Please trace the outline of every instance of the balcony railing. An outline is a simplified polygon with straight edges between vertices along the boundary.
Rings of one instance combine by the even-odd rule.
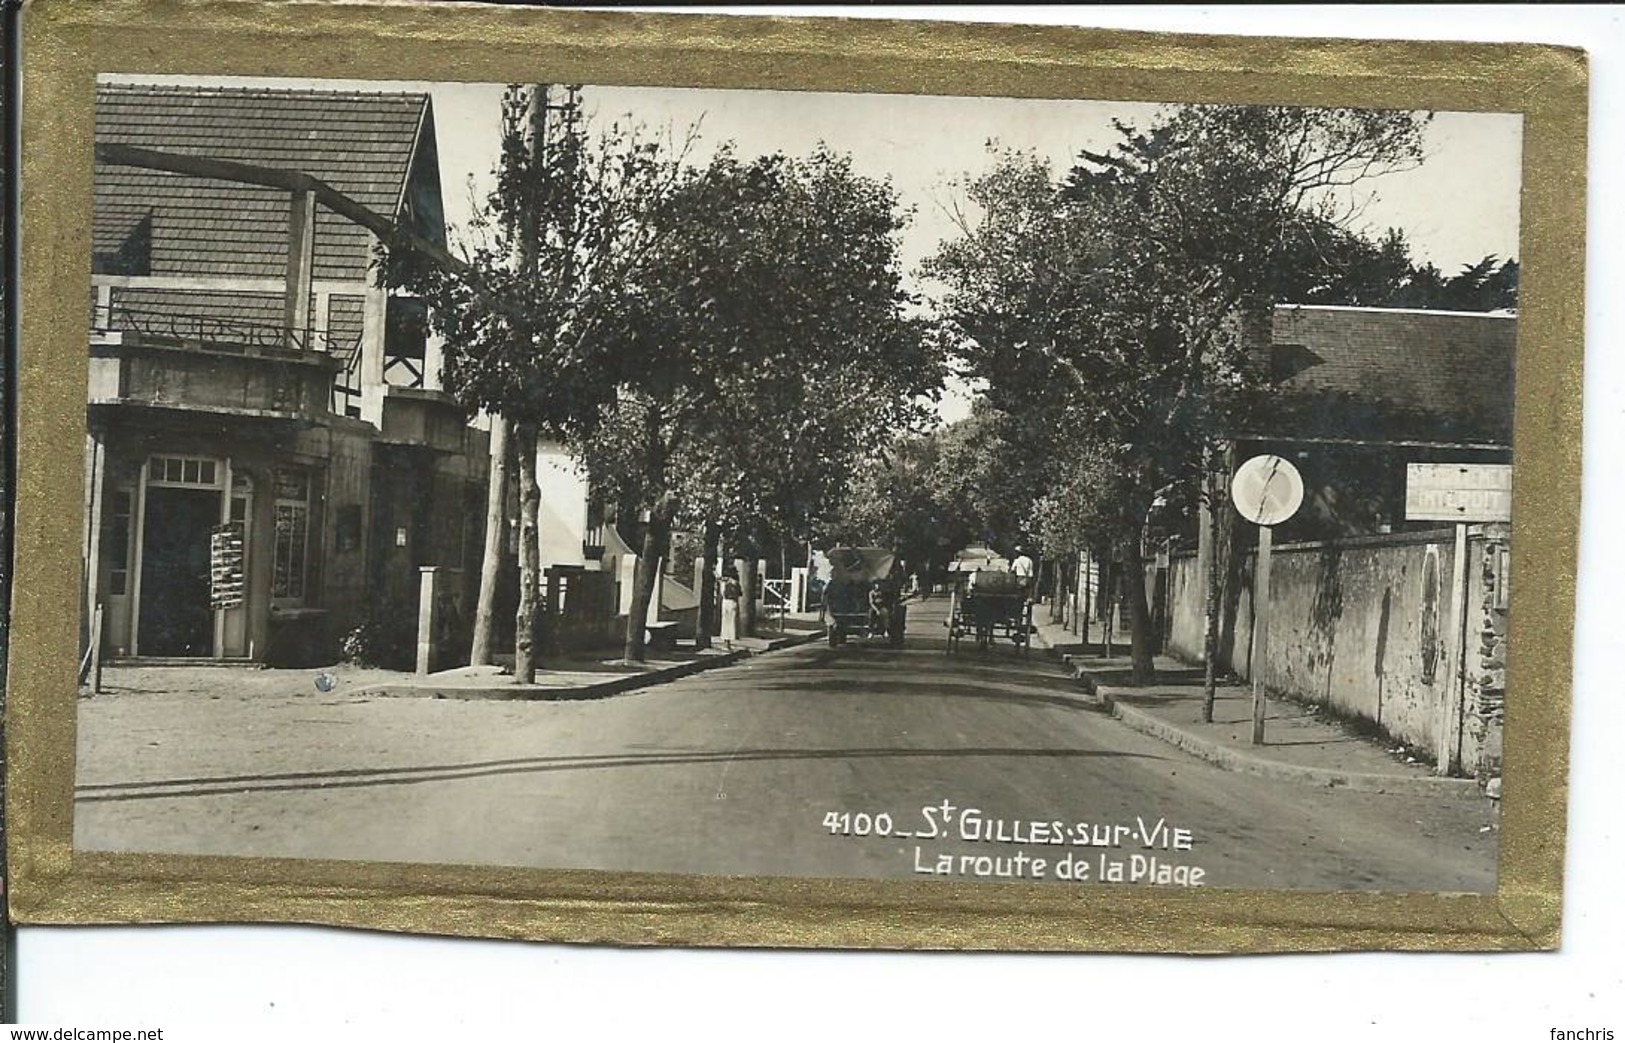
[[[106,326],[97,325],[96,333],[134,333],[147,343],[168,344],[247,353],[285,351],[321,351],[342,357],[347,353],[331,344],[327,331],[310,328],[294,328],[276,324],[250,322],[204,315],[149,312],[118,303],[106,307]]]
[[[142,344],[199,348],[214,351],[247,354],[323,353],[339,361],[343,368],[335,375],[330,408],[337,415],[360,416],[360,335],[335,344],[329,331],[310,328],[294,328],[272,323],[253,322],[202,315],[148,312],[115,302],[101,309],[93,332],[99,334],[134,334]]]

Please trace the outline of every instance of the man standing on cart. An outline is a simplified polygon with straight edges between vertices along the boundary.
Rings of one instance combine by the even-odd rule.
[[[1028,555],[1026,546],[1017,546],[1016,555],[1011,562],[1010,569],[1011,573],[1021,579],[1027,598],[1031,600],[1033,593],[1033,579],[1035,571],[1035,565],[1033,559]]]

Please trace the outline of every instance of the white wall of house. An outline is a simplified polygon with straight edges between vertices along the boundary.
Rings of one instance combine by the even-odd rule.
[[[538,446],[536,467],[540,494],[538,529],[541,563],[544,568],[555,565],[586,565],[583,549],[588,513],[588,479],[576,458],[562,445],[544,442]]]

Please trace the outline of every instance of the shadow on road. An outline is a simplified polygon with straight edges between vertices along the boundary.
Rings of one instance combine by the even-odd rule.
[[[1163,758],[1109,750],[1043,749],[988,747],[910,748],[908,747],[840,749],[758,749],[679,751],[645,754],[611,754],[521,758],[440,765],[204,777],[141,782],[82,785],[76,788],[76,802],[97,802],[396,785],[549,772],[772,761],[995,757],[1063,759],[1127,758],[1153,760]]]
[[[1152,680],[1137,684],[1133,679],[1132,671],[1128,669],[1092,670],[1091,674],[1099,685],[1122,688],[1185,685],[1201,682],[1204,677],[1204,670],[1198,666],[1192,668],[1158,669]]]
[[[1035,706],[1052,706],[1094,713],[1104,713],[1102,708],[1073,696],[1058,692],[1048,692],[1036,686],[1015,684],[1008,681],[995,681],[1000,687],[991,687],[986,678],[980,683],[946,683],[928,674],[907,680],[890,680],[871,676],[864,679],[861,695],[865,697],[890,698],[894,697],[973,699],[991,702]],[[753,691],[782,693],[802,692],[836,697],[844,693],[830,691],[827,679],[811,679],[803,681],[768,682],[755,686]]]

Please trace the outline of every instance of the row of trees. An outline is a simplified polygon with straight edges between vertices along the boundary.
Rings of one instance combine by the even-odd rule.
[[[1034,535],[1032,504],[1051,479],[1053,462],[1026,451],[1045,437],[1043,431],[1026,429],[1023,418],[1000,412],[980,400],[966,419],[928,432],[901,432],[860,466],[837,513],[823,533],[827,541],[893,547],[904,561],[928,571],[940,571],[959,549],[979,543],[1009,553]]]
[[[980,412],[965,422],[965,436],[940,435],[937,448],[958,442],[980,446],[961,502],[984,535],[1008,543],[1035,536],[1049,556],[1064,557],[1086,548],[1114,548],[1130,576],[1143,576],[1142,540],[1154,509],[1193,516],[1198,502],[1220,503],[1225,494],[1217,480],[1226,432],[1254,429],[1271,396],[1268,375],[1250,350],[1249,323],[1267,322],[1272,302],[1485,309],[1515,305],[1517,265],[1491,257],[1452,278],[1413,263],[1402,232],[1371,241],[1353,230],[1361,186],[1370,179],[1420,164],[1427,115],[1389,111],[1188,105],[1166,111],[1144,128],[1120,123],[1111,149],[1086,152],[1060,177],[1035,154],[996,150],[989,170],[966,183],[958,233],[926,263],[926,273],[943,287],[938,304],[960,373],[984,387]],[[1127,583],[1135,676],[1152,675],[1149,609],[1143,581]],[[1208,661],[1215,659],[1217,584],[1210,586]]]
[[[835,507],[856,464],[896,429],[920,420],[921,402],[942,386],[941,346],[920,320],[910,319],[896,247],[906,216],[889,184],[856,174],[849,159],[823,148],[806,157],[741,157],[726,146],[700,163],[693,159],[694,132],[685,141],[653,140],[615,125],[590,135],[576,88],[510,87],[503,106],[503,151],[496,187],[485,201],[462,264],[436,263],[403,240],[387,251],[386,281],[424,298],[446,349],[443,384],[467,406],[492,414],[499,439],[509,427],[522,496],[515,675],[522,682],[533,678],[539,590],[536,463],[538,439],[563,440],[583,462],[595,489],[621,510],[645,521],[624,653],[643,658],[643,619],[675,526],[701,531],[712,562],[723,539],[807,538]]]
[[[576,451],[601,494],[645,520],[626,655],[642,657],[642,617],[675,528],[701,533],[709,560],[721,546],[837,540],[886,543],[912,562],[938,562],[975,539],[1003,547],[1034,538],[1050,556],[1113,545],[1137,574],[1142,534],[1154,507],[1185,510],[1218,497],[1216,448],[1267,404],[1270,390],[1246,338],[1248,310],[1272,301],[1482,309],[1515,305],[1517,263],[1490,257],[1452,278],[1413,260],[1402,232],[1371,240],[1353,231],[1358,188],[1370,178],[1420,164],[1426,115],[1386,111],[1188,105],[1168,110],[1143,128],[1120,123],[1111,149],[1085,153],[1061,176],[1032,153],[994,151],[989,169],[965,183],[957,232],[923,266],[939,290],[928,322],[904,288],[897,239],[908,218],[890,185],[858,175],[844,155],[741,157],[727,146],[698,163],[693,141],[648,140],[614,125],[590,138],[576,90],[538,87],[508,91],[500,176],[476,226],[482,238],[460,264],[435,264],[403,242],[389,252],[388,281],[425,297],[448,350],[444,382],[466,404],[511,423],[523,500],[516,674],[526,679],[532,666],[537,586],[535,453],[538,438],[562,439]],[[916,434],[949,369],[983,389],[971,418],[941,431]],[[1151,652],[1143,584],[1129,584],[1135,672],[1149,675]]]
[[[966,418],[932,431],[902,433],[858,470],[829,538],[894,546],[910,561],[941,562],[962,546],[978,541],[1004,550],[1029,543],[1058,558],[1091,546],[1104,532],[1092,498],[1079,495],[1080,490],[1107,488],[1109,461],[1101,454],[1064,455],[1068,442],[1053,428],[1053,410],[1027,408],[1003,412],[987,398],[978,398]],[[1445,279],[1432,264],[1414,265],[1403,233],[1393,230],[1376,242],[1333,229],[1342,258],[1356,262],[1329,269],[1317,287],[1301,286],[1297,302],[1484,311],[1516,307],[1517,262],[1488,257]],[[1192,506],[1189,487],[1162,490],[1171,515]],[[1171,504],[1166,495],[1183,497]]]

